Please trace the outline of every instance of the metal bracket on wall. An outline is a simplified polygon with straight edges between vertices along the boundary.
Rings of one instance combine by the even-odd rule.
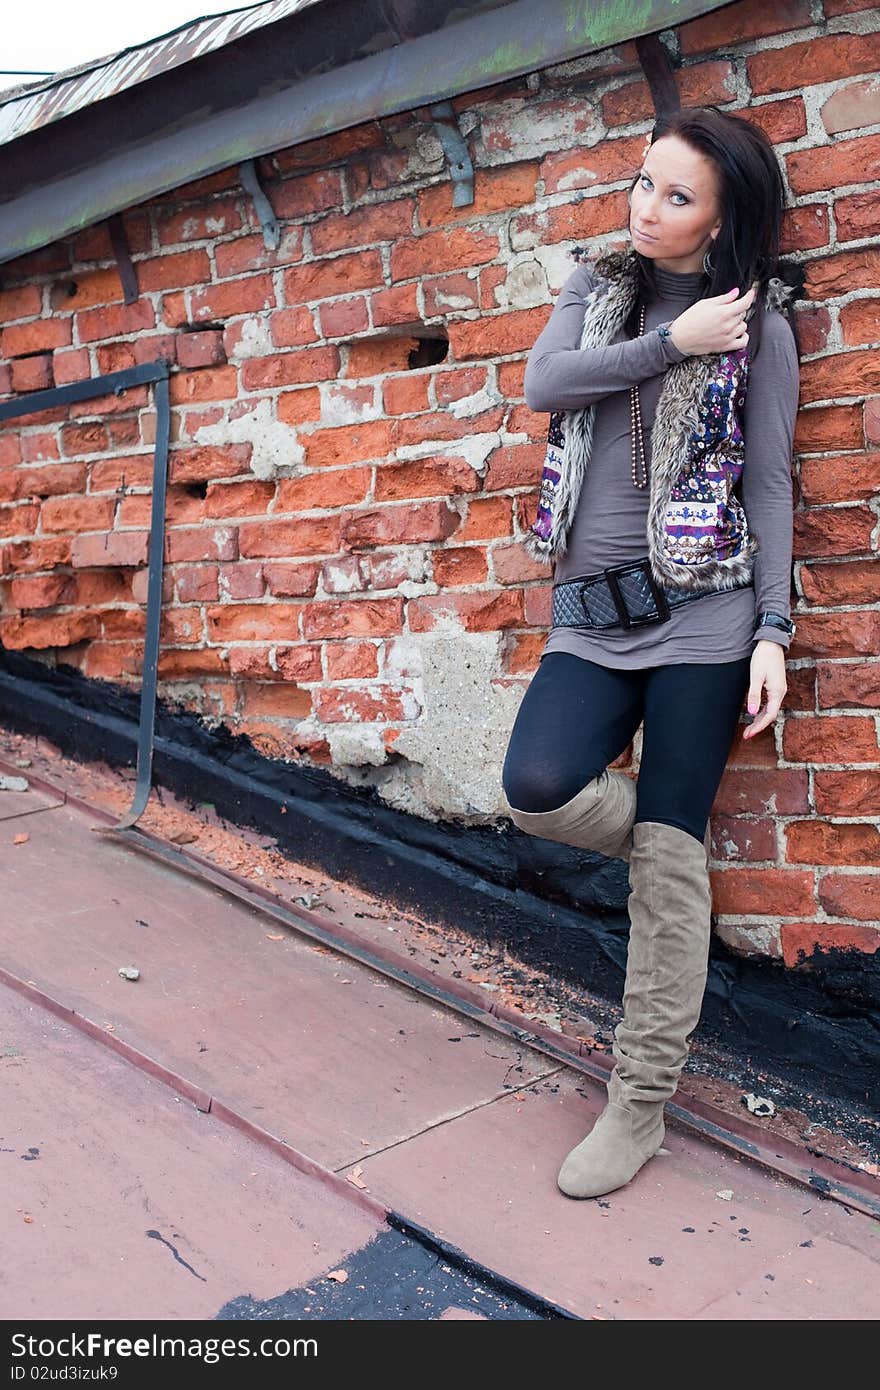
[[[133,802],[128,812],[113,829],[125,829],[133,826],[143,813],[151,791],[165,533],[165,506],[170,419],[169,369],[167,361],[158,360],[49,390],[31,393],[24,399],[0,403],[0,422],[55,407],[123,391],[136,385],[155,382],[156,440],[154,449],[147,612],[138,736],[136,782]]]
[[[268,198],[259,180],[255,160],[251,159],[240,163],[239,170],[242,186],[251,196],[263,234],[264,242],[268,250],[276,250],[280,243],[281,234],[279,224]]]
[[[107,219],[112,248],[117,264],[124,293],[124,302],[128,304],[136,302],[139,296],[139,290],[135,268],[131,259],[130,248],[124,224],[121,215],[117,213]]]
[[[429,111],[434,123],[434,128],[445,153],[453,186],[453,207],[460,207],[474,203],[474,172],[467,145],[461,132],[451,101],[445,101],[430,106]]]
[[[644,72],[651,92],[655,113],[658,118],[679,110],[681,106],[680,96],[668,51],[661,41],[657,33],[637,37],[635,41],[640,64]]]

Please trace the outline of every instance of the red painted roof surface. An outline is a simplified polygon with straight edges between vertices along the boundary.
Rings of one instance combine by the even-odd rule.
[[[665,1147],[628,1186],[597,1202],[573,1202],[555,1187],[560,1160],[586,1131],[605,1099],[601,1084],[264,917],[259,911],[91,830],[87,814],[38,792],[0,794],[0,1069],[0,1217],[15,1281],[0,1292],[0,1317],[211,1318],[237,1294],[268,1299],[341,1266],[377,1234],[390,1207],[506,1278],[585,1319],[875,1319],[880,1311],[880,1224],[670,1122]],[[118,970],[134,965],[141,975],[130,982]]]

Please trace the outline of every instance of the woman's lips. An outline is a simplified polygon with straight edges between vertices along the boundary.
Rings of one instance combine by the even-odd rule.
[[[649,235],[637,228],[635,228],[635,234],[643,239],[656,242],[657,238]]]

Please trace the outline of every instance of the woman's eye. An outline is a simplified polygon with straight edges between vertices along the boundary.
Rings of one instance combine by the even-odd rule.
[[[676,204],[678,206],[686,205],[689,201],[685,195],[679,192],[673,192],[672,197],[675,198],[680,198],[683,202]],[[640,177],[642,185],[651,184],[649,176],[644,175]]]

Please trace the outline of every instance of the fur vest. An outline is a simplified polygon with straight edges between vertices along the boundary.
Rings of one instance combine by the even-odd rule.
[[[692,592],[738,587],[752,577],[757,546],[739,496],[745,449],[742,423],[749,368],[748,347],[736,352],[686,357],[666,369],[653,423],[649,464],[647,540],[651,572],[660,586]],[[537,515],[524,544],[534,558],[550,562],[564,553],[590,457],[596,406],[552,414]],[[601,282],[587,296],[580,348],[609,345],[628,317],[638,294],[638,265],[635,250],[608,253],[594,265]],[[769,279],[763,300],[767,309],[781,309],[794,290],[779,277]],[[757,297],[747,317],[754,315]]]

